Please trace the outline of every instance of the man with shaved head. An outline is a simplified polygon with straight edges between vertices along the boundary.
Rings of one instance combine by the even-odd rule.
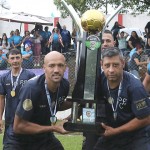
[[[45,56],[44,61],[43,70],[44,68],[44,74],[40,76],[34,78],[28,81],[26,85],[21,89],[19,97],[20,101],[16,113],[14,121],[14,132],[17,133],[18,139],[18,143],[16,146],[15,150],[25,149],[36,150],[40,149],[43,150],[64,150],[63,146],[58,139],[54,136],[53,132],[64,134],[68,132],[64,130],[63,125],[64,121],[58,124],[55,124],[57,120],[56,115],[57,110],[63,110],[67,109],[71,107],[71,103],[64,100],[68,94],[69,90],[69,82],[65,79],[63,77],[66,67],[65,57],[60,53],[56,51],[52,51]]]

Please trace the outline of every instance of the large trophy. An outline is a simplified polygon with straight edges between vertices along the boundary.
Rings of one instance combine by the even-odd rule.
[[[73,97],[69,99],[73,102],[71,117],[71,121],[69,121],[64,124],[64,128],[69,131],[86,132],[97,132],[101,133],[104,131],[101,127],[100,122],[103,122],[105,118],[105,106],[104,102],[100,98],[101,89],[100,86],[100,77],[101,73],[100,60],[101,39],[100,41],[101,35],[101,31],[102,31],[105,24],[105,19],[104,14],[97,10],[88,10],[82,15],[81,20],[81,25],[85,32],[83,32],[83,37],[79,39],[78,40],[78,46],[76,64],[77,62],[76,73],[76,81],[72,96]]]

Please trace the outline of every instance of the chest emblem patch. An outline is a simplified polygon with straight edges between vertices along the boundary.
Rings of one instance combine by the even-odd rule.
[[[28,111],[32,109],[33,108],[32,101],[30,99],[26,99],[25,101],[24,99],[23,105],[23,109],[26,111]]]

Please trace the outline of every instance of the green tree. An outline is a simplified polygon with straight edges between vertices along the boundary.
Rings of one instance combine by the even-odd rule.
[[[92,8],[95,9],[103,8],[105,14],[107,4],[113,5],[111,6],[115,8],[116,8],[121,4],[121,0],[65,0],[67,4],[71,4],[76,11],[79,15],[80,16],[87,10]],[[122,0],[122,3],[124,7],[123,10],[123,12],[127,12],[128,10],[132,10],[133,13],[138,12],[140,13],[145,12],[150,13],[150,9],[149,11],[150,5],[150,0]],[[54,0],[54,3],[61,12],[63,18],[64,17],[68,15],[66,11],[60,1],[62,0]]]

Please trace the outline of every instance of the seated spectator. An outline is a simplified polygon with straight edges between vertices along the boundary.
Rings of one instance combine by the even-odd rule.
[[[128,45],[130,50],[134,49],[136,46],[137,45],[141,44],[142,43],[142,39],[137,35],[136,31],[132,31],[131,36],[128,41]]]
[[[25,46],[25,51],[22,51],[22,56],[23,60],[22,67],[28,69],[34,68],[33,67],[33,51],[31,49],[31,45],[28,43],[26,43]]]
[[[3,49],[1,45],[0,47],[0,70],[3,70],[7,68],[7,58],[5,53],[4,55],[2,49]]]
[[[143,46],[141,45],[137,45],[136,47],[136,51],[132,56],[129,62],[129,67],[130,73],[131,73],[136,76],[136,77],[140,79],[139,70],[139,66],[147,65],[149,63],[147,61],[141,62],[141,55],[143,51]]]
[[[8,39],[6,33],[3,33],[2,38],[0,42],[0,44],[2,47],[2,49],[3,53],[7,54],[9,52],[10,46],[10,42],[9,44]]]

